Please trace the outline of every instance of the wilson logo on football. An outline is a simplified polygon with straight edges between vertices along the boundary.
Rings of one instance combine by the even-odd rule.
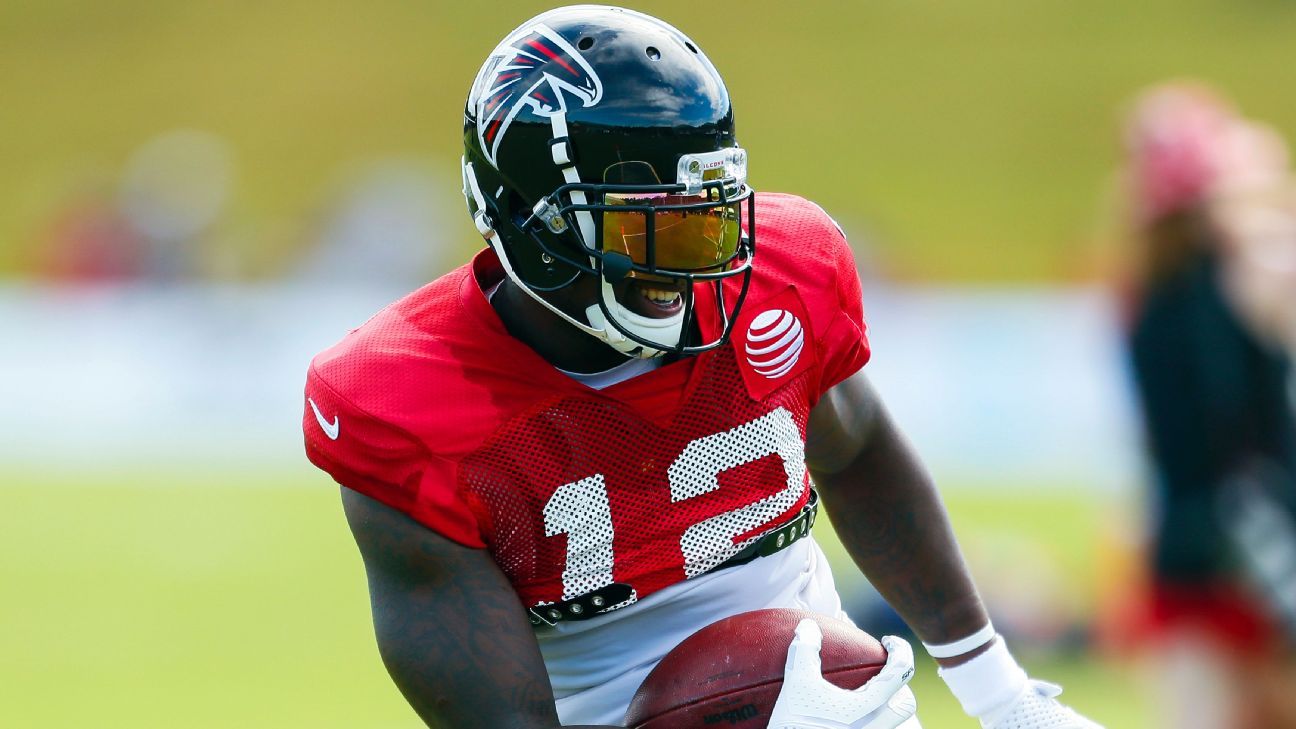
[[[748,363],[756,373],[770,379],[776,379],[786,374],[795,367],[804,345],[804,330],[798,318],[790,312],[782,309],[772,309],[761,313],[751,323],[747,332],[745,351]]]

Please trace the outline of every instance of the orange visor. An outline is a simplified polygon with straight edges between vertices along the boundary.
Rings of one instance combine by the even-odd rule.
[[[609,208],[602,209],[602,251],[625,253],[635,264],[663,270],[702,272],[722,270],[735,254],[741,234],[739,203],[692,209],[661,209],[666,206],[706,203],[709,199],[704,195],[639,194],[632,196],[606,193],[604,199]],[[615,211],[615,206],[642,206],[651,205],[657,208],[651,215],[643,210]],[[653,256],[648,255],[647,228],[651,219],[654,230]]]

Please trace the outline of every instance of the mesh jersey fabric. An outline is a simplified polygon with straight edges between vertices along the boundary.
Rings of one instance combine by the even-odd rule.
[[[562,374],[505,331],[483,293],[503,278],[502,269],[490,251],[393,304],[314,359],[308,375],[303,423],[308,458],[342,484],[396,508],[452,541],[489,550],[527,607],[557,602],[618,581],[632,586],[631,603],[681,580],[705,573],[795,514],[809,497],[803,445],[809,411],[825,391],[863,366],[869,355],[854,259],[837,225],[815,205],[790,195],[760,194],[757,203],[757,254],[751,288],[729,344],[595,392]],[[720,325],[706,287],[698,287],[699,325],[705,337],[715,335]],[[730,280],[726,296],[736,296],[738,286]]]

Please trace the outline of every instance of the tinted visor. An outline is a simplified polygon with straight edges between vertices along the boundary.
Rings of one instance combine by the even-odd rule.
[[[642,191],[604,192],[601,210],[601,251],[623,253],[639,266],[655,271],[712,272],[724,270],[736,255],[741,234],[740,202],[726,202],[719,185],[723,170],[714,170],[711,176],[717,182],[695,194],[659,193]],[[622,162],[605,170],[604,182],[619,185],[661,185],[659,178],[651,166],[642,162]],[[737,195],[737,190],[731,187],[723,192]]]
[[[703,196],[668,195],[623,195],[605,194],[605,205],[602,215],[602,251],[624,253],[635,263],[649,268],[696,272],[721,270],[735,256],[740,236],[739,203],[713,204]],[[653,232],[651,246],[648,233],[650,225]],[[622,212],[617,207],[628,208]]]

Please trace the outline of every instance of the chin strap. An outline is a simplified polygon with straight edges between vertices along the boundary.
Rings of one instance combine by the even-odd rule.
[[[622,327],[643,338],[657,342],[679,341],[684,321],[684,310],[670,317],[656,318],[640,315],[624,307],[616,300],[615,293],[610,283],[604,278],[601,282],[601,294],[603,305]],[[625,354],[646,359],[660,357],[666,354],[664,350],[643,345],[628,337],[608,320],[599,304],[595,302],[586,309],[586,319],[606,333],[605,341],[615,349]]]

